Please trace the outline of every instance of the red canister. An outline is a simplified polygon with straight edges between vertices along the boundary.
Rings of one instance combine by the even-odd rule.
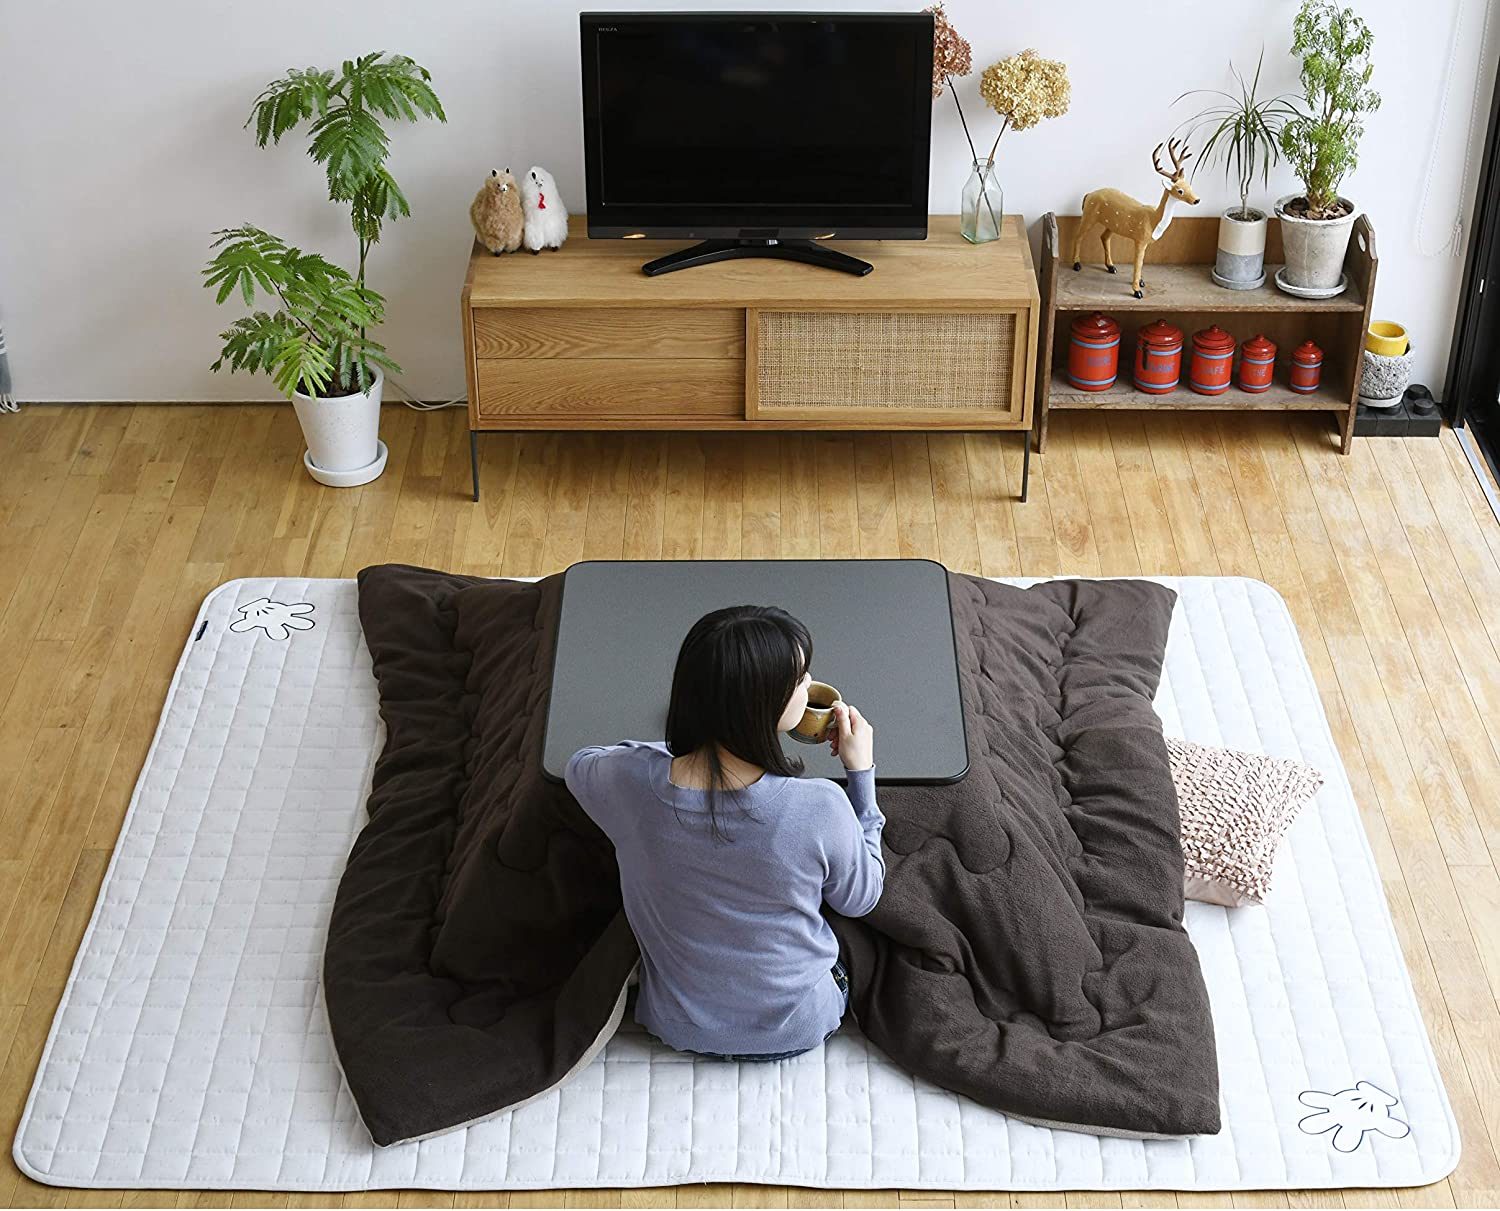
[[[1139,329],[1137,344],[1134,377],[1136,389],[1149,394],[1168,394],[1179,385],[1184,338],[1183,332],[1162,318]]]
[[[1195,334],[1193,338],[1193,349],[1189,377],[1190,388],[1196,393],[1204,395],[1217,395],[1225,393],[1231,384],[1233,356],[1236,344],[1233,337],[1215,324]]]
[[[1114,320],[1100,313],[1096,312],[1088,316],[1080,317],[1072,322],[1067,375],[1069,382],[1082,391],[1103,391],[1114,385],[1117,377],[1119,348],[1121,338],[1119,326]]]
[[[1277,346],[1262,334],[1258,334],[1241,345],[1238,384],[1241,390],[1251,393],[1261,393],[1267,391],[1273,382]]]
[[[1319,385],[1324,352],[1309,338],[1293,352],[1289,386],[1293,391],[1306,394],[1315,391]]]

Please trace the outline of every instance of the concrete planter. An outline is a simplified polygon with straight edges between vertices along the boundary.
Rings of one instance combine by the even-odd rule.
[[[1351,213],[1339,219],[1308,219],[1286,213],[1286,206],[1301,195],[1289,195],[1277,200],[1276,212],[1280,220],[1285,258],[1285,279],[1290,286],[1311,290],[1333,290],[1339,287],[1343,276],[1343,266],[1352,228],[1359,212],[1351,205]]]
[[[1267,215],[1253,207],[1242,213],[1237,207],[1223,213],[1220,218],[1216,261],[1212,275],[1214,282],[1224,288],[1237,290],[1254,289],[1265,283],[1264,259],[1267,231]],[[1252,218],[1238,217],[1247,212]]]
[[[378,437],[379,414],[383,390],[383,374],[377,371],[374,381],[368,391],[337,397],[313,398],[299,392],[294,396],[293,404],[307,444],[305,463],[310,474],[320,482],[334,486],[354,486],[372,481],[384,468],[385,462]]]
[[[1414,352],[1409,348],[1405,353],[1398,355],[1385,355],[1366,350],[1362,351],[1362,370],[1359,391],[1360,402],[1369,407],[1380,409],[1392,408],[1400,403],[1409,383]]]

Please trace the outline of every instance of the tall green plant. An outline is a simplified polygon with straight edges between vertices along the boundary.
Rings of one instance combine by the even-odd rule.
[[[269,84],[256,101],[246,127],[254,127],[258,147],[277,142],[304,122],[311,122],[308,155],[325,169],[330,200],[349,204],[359,251],[357,281],[364,286],[368,251],[379,240],[384,221],[410,216],[409,203],[386,166],[390,140],[379,119],[414,122],[425,116],[446,122],[446,116],[432,86],[430,73],[407,56],[378,52],[343,62],[339,73],[314,68],[290,70],[284,77]]]
[[[1368,85],[1374,71],[1370,56],[1374,35],[1352,7],[1341,7],[1333,0],[1305,0],[1294,22],[1291,53],[1301,58],[1300,78],[1305,95],[1305,109],[1286,123],[1281,132],[1281,147],[1304,185],[1309,218],[1334,218],[1340,214],[1338,189],[1342,180],[1357,164],[1358,143],[1364,132],[1363,117],[1379,108],[1380,95]]]
[[[1284,95],[1262,100],[1257,96],[1264,56],[1263,49],[1254,74],[1248,84],[1237,68],[1230,67],[1240,90],[1238,96],[1222,90],[1192,90],[1179,95],[1174,104],[1190,96],[1207,95],[1221,98],[1224,103],[1208,106],[1188,122],[1189,134],[1204,130],[1209,131],[1199,156],[1199,168],[1217,158],[1223,161],[1226,173],[1237,185],[1240,201],[1239,209],[1230,216],[1247,222],[1260,216],[1249,207],[1249,196],[1258,175],[1264,187],[1268,185],[1270,171],[1280,159],[1279,140],[1283,125],[1298,113]]]
[[[211,368],[268,373],[282,393],[327,396],[368,390],[377,368],[397,373],[400,368],[367,332],[384,319],[384,299],[365,285],[368,253],[381,236],[384,222],[410,215],[408,202],[386,165],[390,142],[380,119],[414,121],[425,116],[447,121],[426,70],[406,56],[375,53],[344,61],[340,71],[295,68],[261,92],[245,125],[254,128],[258,146],[274,143],[306,121],[311,123],[308,154],[325,169],[330,200],[350,205],[351,223],[358,242],[358,266],[355,275],[250,224],[215,232],[214,256],[202,273],[220,305],[237,293],[252,307],[258,292],[275,298],[281,306],[242,317],[222,333],[223,350]]]

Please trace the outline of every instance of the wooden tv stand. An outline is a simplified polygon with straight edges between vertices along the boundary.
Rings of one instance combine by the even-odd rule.
[[[677,246],[670,241],[588,240],[583,218],[574,217],[569,241],[557,252],[492,256],[475,244],[462,294],[474,492],[478,500],[477,439],[480,432],[513,430],[684,429],[715,430],[920,429],[1007,430],[1029,434],[1035,383],[1040,294],[1022,219],[1007,215],[1001,239],[975,247],[961,238],[955,216],[933,218],[927,241],[840,242],[839,248],[875,263],[875,272],[861,278],[779,260],[738,260],[647,278],[640,266]]]

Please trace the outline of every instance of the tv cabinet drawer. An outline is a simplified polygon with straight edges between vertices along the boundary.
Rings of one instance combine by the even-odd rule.
[[[486,308],[473,311],[475,356],[481,359],[741,359],[744,355],[744,310],[736,308]]]
[[[599,419],[744,418],[744,364],[742,360],[698,358],[681,359],[623,358],[571,358],[481,359],[477,360],[478,418],[495,422]]]
[[[1031,318],[1029,310],[1011,308],[979,311],[861,311],[751,309],[747,321],[747,418],[763,421],[785,420],[838,422],[865,421],[875,428],[895,425],[1016,429],[1029,423],[1028,354]]]

